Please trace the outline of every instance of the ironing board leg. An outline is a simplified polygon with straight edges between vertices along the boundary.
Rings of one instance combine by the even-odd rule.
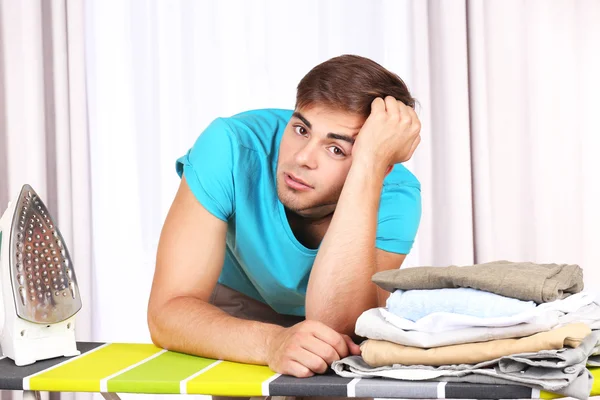
[[[40,400],[40,393],[39,391],[25,390],[23,392],[23,400]]]
[[[120,400],[120,398],[117,393],[113,393],[103,392],[101,393],[105,400]]]

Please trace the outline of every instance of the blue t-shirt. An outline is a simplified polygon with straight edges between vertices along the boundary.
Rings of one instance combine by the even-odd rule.
[[[267,304],[279,314],[305,316],[305,296],[309,277],[317,252],[302,245],[295,237],[289,225],[283,204],[278,199],[276,187],[276,168],[280,141],[293,110],[264,109],[245,112],[229,118],[218,118],[200,135],[191,149],[175,163],[180,178],[184,174],[191,190],[200,203],[213,215],[228,223],[225,260],[219,279],[220,283]],[[408,254],[413,244],[420,220],[421,212],[420,182],[403,165],[397,164],[385,179],[379,207],[376,247],[389,252]]]

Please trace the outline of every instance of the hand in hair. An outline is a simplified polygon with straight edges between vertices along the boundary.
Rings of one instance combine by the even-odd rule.
[[[389,170],[394,164],[405,162],[411,158],[420,141],[420,135],[421,123],[413,108],[409,107],[389,95],[385,99],[377,98],[371,103],[371,113],[360,130],[353,148],[353,159],[365,161],[375,166]]]

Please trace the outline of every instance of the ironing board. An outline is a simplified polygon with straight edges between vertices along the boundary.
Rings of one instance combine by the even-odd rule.
[[[46,360],[18,368],[10,358],[0,358],[0,390],[23,390],[26,399],[39,398],[39,391],[70,392],[100,392],[108,399],[118,399],[117,393],[178,394],[196,394],[230,396],[330,396],[402,398],[520,399],[527,398],[555,398],[561,396],[517,385],[496,385],[444,382],[411,382],[388,379],[350,379],[328,374],[301,379],[274,373],[267,367],[203,358],[164,350],[151,344],[78,342],[79,356]],[[600,395],[600,379],[595,379],[592,395]],[[600,378],[600,368],[589,368],[595,378]]]

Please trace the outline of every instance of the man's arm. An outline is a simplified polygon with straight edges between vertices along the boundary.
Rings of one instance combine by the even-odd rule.
[[[306,318],[320,321],[338,331],[353,336],[357,317],[367,309],[383,305],[389,295],[371,282],[372,275],[378,271],[400,267],[406,255],[386,252],[375,248],[379,202],[384,179],[391,165],[408,160],[419,142],[420,123],[413,110],[390,97],[383,100],[378,98],[373,102],[371,115],[361,129],[353,150],[353,160],[331,222],[318,253],[309,279],[306,301]]]
[[[330,363],[351,353],[357,354],[359,350],[350,340],[323,324],[313,321],[307,321],[289,328],[232,317],[208,302],[222,269],[224,258],[227,224],[210,213],[197,201],[183,177],[180,187],[166,219],[159,242],[155,273],[148,308],[148,324],[153,342],[160,347],[184,353],[239,362],[268,365],[276,372],[302,377],[324,372]]]
[[[272,325],[238,319],[230,316],[208,302],[222,268],[224,258],[227,224],[214,216],[198,203],[183,177],[180,187],[164,224],[158,248],[155,273],[148,308],[148,324],[153,342],[159,346],[171,350],[214,358],[261,364],[267,364],[268,339],[282,328]]]

